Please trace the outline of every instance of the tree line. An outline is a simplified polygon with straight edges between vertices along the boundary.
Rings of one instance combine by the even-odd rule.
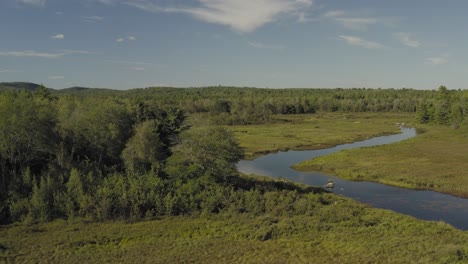
[[[429,98],[425,98],[420,101],[417,108],[417,119],[419,123],[431,123],[448,126],[450,125],[454,128],[468,128],[468,93],[460,90],[449,90],[444,86],[439,86],[436,96]]]
[[[57,218],[88,217],[95,219],[105,219],[121,217],[183,213],[193,207],[193,197],[179,190],[191,190],[192,195],[205,193],[198,189],[224,182],[225,178],[236,174],[235,164],[242,156],[242,152],[231,133],[225,129],[209,127],[188,129],[184,122],[186,117],[182,111],[173,107],[161,108],[156,104],[136,98],[55,96],[44,86],[36,91],[5,92],[0,94],[0,218],[3,223],[18,221],[46,221]]]
[[[195,89],[153,88],[95,94],[92,90],[81,93],[55,93],[42,86],[34,91],[8,91],[0,93],[0,223],[10,223],[16,221],[46,221],[57,218],[85,217],[95,219],[137,218],[179,214],[215,213],[226,208],[235,208],[236,212],[253,211],[266,206],[265,193],[284,190],[285,186],[273,182],[259,187],[256,182],[239,179],[235,165],[244,154],[231,132],[221,126],[201,125],[188,126],[187,116],[200,112],[215,124],[258,124],[272,122],[271,116],[275,114],[291,114],[314,113],[318,111],[381,112],[414,112],[421,123],[431,122],[465,128],[468,123],[468,94],[464,91],[447,89],[441,86],[438,91],[349,89],[284,89],[280,90],[266,89],[215,87]]]

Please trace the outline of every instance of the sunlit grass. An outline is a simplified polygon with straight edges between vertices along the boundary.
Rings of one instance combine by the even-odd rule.
[[[170,217],[133,223],[121,222],[88,223],[80,220],[70,221],[59,220],[51,223],[28,226],[19,225],[0,228],[0,260],[16,261],[16,263],[112,263],[330,263],[422,263],[462,263],[468,260],[468,233],[457,230],[444,223],[422,221],[385,210],[368,208],[355,202],[332,195],[324,195],[324,199],[332,203],[328,205],[315,204],[314,209],[307,214],[301,215],[264,214],[260,215],[221,213],[217,215],[201,217]]]
[[[264,153],[288,150],[289,149],[314,149],[325,148],[339,144],[343,144],[365,139],[371,137],[382,135],[399,133],[399,128],[394,124],[399,123],[407,122],[414,119],[413,114],[401,113],[323,113],[311,115],[280,115],[274,116],[275,122],[271,124],[240,126],[230,126],[227,128],[233,131],[245,153],[245,157],[249,159]]]
[[[428,189],[464,197],[468,197],[468,172],[467,168],[468,154],[468,132],[464,130],[455,130],[449,127],[433,126],[419,126],[424,133],[420,133],[417,137],[395,144],[343,151],[300,163],[294,167],[301,170],[319,170],[334,174],[340,177],[353,180],[373,181],[403,187],[418,189]]]

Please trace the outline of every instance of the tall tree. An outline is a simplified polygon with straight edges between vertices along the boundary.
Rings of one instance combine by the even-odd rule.
[[[46,166],[48,162],[54,154],[56,141],[57,137],[55,131],[56,117],[55,106],[52,101],[42,98],[37,98],[26,92],[0,94],[0,156],[2,159],[2,179],[0,186],[5,188],[8,180],[7,177],[13,177],[19,175],[29,167],[36,174]]]
[[[218,181],[224,181],[226,177],[230,176],[237,173],[236,166],[237,163],[243,155],[243,153],[238,143],[232,133],[226,129],[218,127],[214,128],[206,127],[202,127],[204,128],[192,129],[182,134],[182,141],[177,150],[181,152],[189,164],[193,164],[199,167],[204,173]]]

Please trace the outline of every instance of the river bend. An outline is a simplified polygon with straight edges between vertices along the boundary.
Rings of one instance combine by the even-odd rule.
[[[333,193],[351,198],[378,208],[388,209],[424,220],[443,221],[463,230],[468,230],[468,199],[461,198],[432,191],[424,191],[395,187],[377,183],[351,181],[318,172],[304,172],[293,170],[291,166],[302,161],[329,154],[342,150],[349,149],[382,145],[398,142],[416,136],[415,128],[401,128],[402,133],[393,135],[376,137],[353,143],[340,145],[330,148],[317,150],[280,152],[268,154],[252,161],[242,160],[237,165],[239,171],[245,174],[252,174],[263,175],[277,178],[281,177],[293,181],[315,186],[324,186],[330,178],[336,184]]]

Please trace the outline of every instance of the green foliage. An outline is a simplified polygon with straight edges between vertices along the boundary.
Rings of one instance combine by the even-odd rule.
[[[181,152],[184,159],[181,163],[197,165],[205,175],[206,174],[220,182],[224,182],[226,177],[236,174],[236,163],[239,161],[243,154],[235,138],[231,132],[226,129],[219,127],[200,127],[202,128],[192,129],[185,132],[181,135],[181,142],[177,149],[177,150]]]
[[[430,113],[427,105],[426,102],[421,101],[418,106],[416,114],[417,116],[417,121],[422,124],[424,124],[430,122],[433,118]]]
[[[45,224],[26,226],[18,225],[0,229],[0,257],[21,263],[35,261],[69,263],[118,263],[122,262],[155,263],[266,263],[327,263],[331,260],[341,263],[464,263],[468,260],[468,237],[466,233],[439,222],[422,221],[386,210],[368,208],[358,203],[329,194],[303,194],[279,191],[269,196],[273,204],[278,204],[278,208],[271,207],[271,211],[279,212],[284,208],[293,208],[288,213],[275,215],[268,212],[258,214],[240,213],[227,209],[215,215],[206,215],[202,217],[179,216],[163,217],[157,220],[136,222],[113,221],[96,223],[91,223],[77,219],[73,221],[56,221]],[[307,214],[297,209],[299,204],[311,204]]]
[[[40,86],[35,93],[24,92],[0,94],[0,159],[2,177],[0,196],[0,214],[3,222],[22,221],[29,225],[14,225],[0,229],[0,257],[18,256],[18,262],[38,261],[53,262],[184,262],[188,260],[222,262],[307,262],[311,260],[346,262],[411,262],[416,255],[423,262],[461,262],[466,260],[467,240],[463,233],[441,223],[427,223],[386,211],[371,209],[312,187],[298,186],[288,182],[238,176],[235,165],[243,154],[236,137],[241,140],[244,147],[259,145],[253,152],[295,147],[323,147],[380,134],[393,133],[397,129],[394,123],[408,120],[409,114],[345,114],[339,112],[415,112],[418,104],[423,101],[428,111],[419,110],[431,123],[446,119],[465,127],[467,112],[466,100],[456,99],[463,92],[447,91],[440,92],[407,90],[331,89],[284,89],[280,90],[227,88],[179,89],[163,88],[89,94],[54,93]],[[216,123],[232,125],[229,129],[192,122],[193,127],[187,131],[183,109],[189,112],[211,112],[200,115]],[[156,221],[144,221],[128,225],[119,222],[84,224],[83,220],[122,220],[160,219]],[[68,219],[67,224],[57,221],[46,224],[33,224],[58,218]],[[324,114],[316,111],[334,111],[340,113]],[[272,116],[281,113],[295,116]],[[441,99],[449,104],[439,104]]]
[[[465,110],[468,105],[467,97],[467,93],[463,91],[448,90],[445,86],[440,86],[437,91],[437,96],[432,98],[427,98],[419,102],[417,109],[417,121],[421,124],[434,123],[445,126],[452,125],[453,128],[460,128],[462,124],[468,122],[466,112]]]
[[[167,146],[164,146],[164,143],[160,141],[160,136],[158,130],[158,125],[155,121],[152,120],[146,121],[137,125],[135,129],[135,134],[128,142],[122,153],[122,158],[129,172],[135,174],[143,173],[150,170],[158,172],[162,166],[161,162],[167,158],[169,153],[166,150]]]
[[[5,191],[10,182],[19,174],[28,167],[36,171],[41,169],[46,160],[50,158],[54,151],[56,135],[54,129],[56,121],[53,102],[45,103],[27,92],[22,92],[18,93],[9,93],[0,95],[0,162],[2,174],[0,185],[1,190]]]

